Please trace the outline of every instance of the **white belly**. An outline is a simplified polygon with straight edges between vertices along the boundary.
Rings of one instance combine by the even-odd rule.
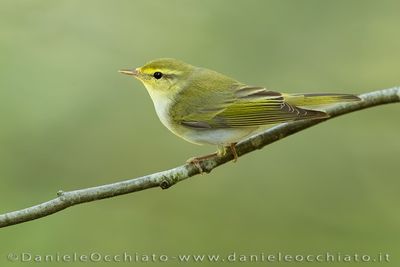
[[[219,146],[223,145],[226,146],[232,143],[235,143],[241,140],[255,132],[258,128],[233,128],[211,129],[192,129],[185,127],[186,129],[182,135],[183,138],[188,141],[193,143],[202,145],[203,144],[217,145]]]

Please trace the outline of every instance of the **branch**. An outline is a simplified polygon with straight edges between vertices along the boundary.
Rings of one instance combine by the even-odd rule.
[[[36,219],[47,216],[72,206],[83,203],[135,192],[155,187],[161,187],[163,190],[177,183],[200,173],[200,170],[192,164],[186,164],[175,168],[137,178],[99,186],[65,192],[59,191],[56,198],[34,206],[0,215],[0,227],[4,227]],[[264,132],[249,138],[237,144],[236,148],[238,156],[241,156],[261,148],[274,142],[327,120],[341,115],[371,107],[391,103],[400,102],[400,87],[392,88],[363,94],[359,96],[363,101],[346,103],[334,105],[325,110],[330,116],[330,118],[319,120],[298,121],[279,125],[269,129]],[[215,168],[232,160],[233,156],[228,149],[227,155],[220,157],[216,156],[201,162],[200,164],[203,171],[209,173]]]

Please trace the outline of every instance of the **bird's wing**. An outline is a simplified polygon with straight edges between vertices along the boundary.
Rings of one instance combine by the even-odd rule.
[[[280,92],[269,91],[265,88],[259,87],[243,86],[239,86],[233,89],[233,93],[228,96],[220,97],[220,99],[210,99],[209,103],[195,109],[195,111],[181,119],[180,123],[188,127],[208,129],[206,128],[216,128],[256,127],[260,126],[287,122],[296,120],[324,118],[329,117],[326,113],[319,111],[304,109],[291,105],[285,101],[284,97]]]

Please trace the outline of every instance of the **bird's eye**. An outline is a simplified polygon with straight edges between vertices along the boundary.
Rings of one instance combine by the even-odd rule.
[[[155,79],[159,79],[162,78],[163,74],[160,72],[154,72],[153,76]]]

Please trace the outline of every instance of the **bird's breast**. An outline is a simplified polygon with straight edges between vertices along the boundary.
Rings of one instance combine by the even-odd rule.
[[[169,129],[170,131],[174,132],[171,119],[170,113],[170,109],[174,101],[162,93],[150,90],[148,90],[149,93],[152,99],[156,113],[163,125]]]

